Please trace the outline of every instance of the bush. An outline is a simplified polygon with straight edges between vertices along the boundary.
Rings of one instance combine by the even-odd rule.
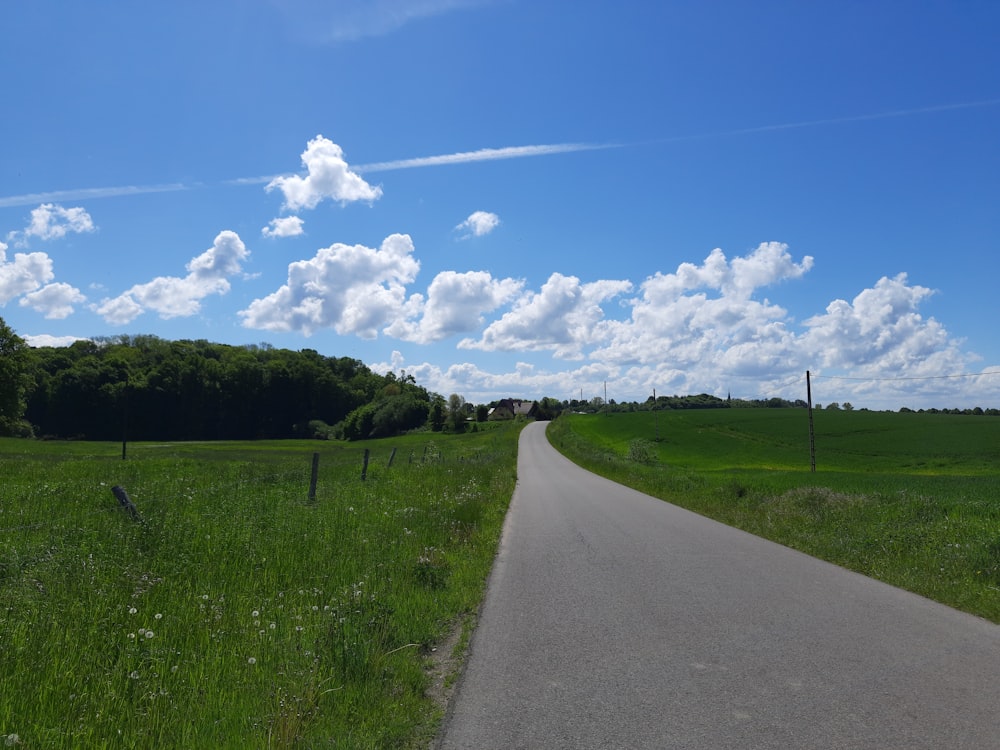
[[[655,447],[648,440],[642,439],[635,439],[630,442],[627,458],[630,461],[647,464],[656,462],[656,457]]]

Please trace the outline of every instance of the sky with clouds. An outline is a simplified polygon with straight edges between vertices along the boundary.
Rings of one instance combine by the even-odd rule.
[[[7,116],[0,120],[0,317],[33,345],[62,345],[79,338],[133,334],[301,349],[357,358],[379,371],[405,371],[433,391],[479,403],[507,396],[644,400],[653,393],[804,399],[808,369],[815,400],[873,408],[1000,407],[1000,304],[995,289],[1000,257],[1000,5],[990,0],[899,2],[578,2],[510,0],[226,0],[156,4],[37,1],[0,8]]]

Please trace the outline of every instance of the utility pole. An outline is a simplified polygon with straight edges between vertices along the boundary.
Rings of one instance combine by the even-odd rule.
[[[653,407],[654,417],[655,437],[656,443],[660,440],[658,427],[657,406],[655,387],[653,390]]]
[[[813,413],[811,390],[811,375],[808,369],[806,373],[807,383],[807,396],[808,414],[809,436],[810,462],[811,473],[816,471],[815,448]]]

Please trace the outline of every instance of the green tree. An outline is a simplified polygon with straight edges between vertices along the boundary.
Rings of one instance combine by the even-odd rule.
[[[448,405],[447,422],[450,429],[453,433],[461,433],[465,431],[466,425],[466,419],[465,398],[458,394],[450,394],[448,401]]]
[[[0,317],[0,434],[14,434],[18,429],[25,411],[28,396],[33,384],[31,352],[26,342],[21,338]]]

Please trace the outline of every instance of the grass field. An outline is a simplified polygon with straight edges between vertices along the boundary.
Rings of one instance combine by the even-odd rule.
[[[811,472],[807,412],[803,409],[720,409],[702,410],[573,415],[554,421],[549,428],[549,440],[574,461],[610,478],[734,526],[1000,623],[1000,418],[941,414],[822,411],[815,414],[816,473]]]
[[[303,442],[130,445],[124,462],[119,444],[0,441],[0,744],[37,748],[139,748],[420,747],[430,740],[442,712],[431,697],[432,669],[448,634],[471,628],[515,481],[517,426],[462,436],[431,434],[357,444]],[[120,508],[110,488],[124,486],[142,518],[138,523]],[[313,451],[321,453],[315,501],[308,496]],[[366,481],[361,479],[363,449],[372,451]]]

